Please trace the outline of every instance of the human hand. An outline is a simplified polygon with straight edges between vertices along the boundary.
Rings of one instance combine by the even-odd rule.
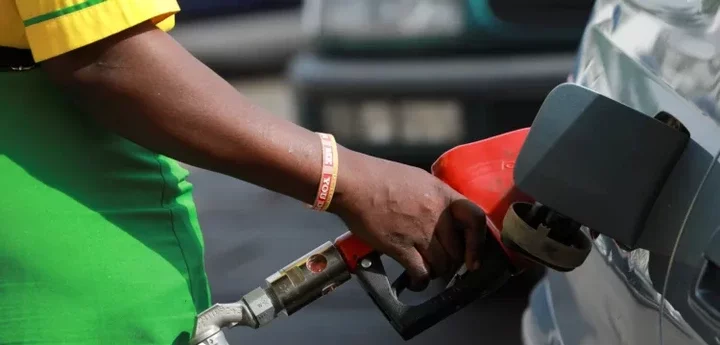
[[[344,162],[346,169],[339,172],[337,190],[329,211],[338,215],[355,235],[375,249],[392,257],[407,269],[412,281],[412,290],[422,290],[430,280],[453,272],[464,262],[470,271],[480,266],[479,256],[485,237],[486,227],[484,211],[434,176],[421,169],[364,155],[346,150]]]

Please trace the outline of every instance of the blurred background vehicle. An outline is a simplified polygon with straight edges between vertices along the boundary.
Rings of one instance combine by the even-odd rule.
[[[291,64],[289,72],[298,107],[298,122],[307,128],[334,133],[344,145],[363,152],[426,167],[443,152],[455,145],[480,139],[529,125],[546,94],[555,86],[564,81],[573,67],[575,51],[592,6],[592,0],[306,0],[303,6],[302,24],[309,35],[307,45]]]
[[[199,59],[224,76],[242,75],[245,80],[249,75],[262,76],[277,74],[282,71],[290,58],[305,44],[305,33],[300,30],[300,10],[303,0],[215,0],[211,1],[193,0],[178,0],[182,10],[177,17],[177,26],[171,33],[177,40]]]
[[[673,169],[649,212],[636,246],[630,247],[603,235],[595,238],[593,251],[582,266],[567,274],[549,271],[532,293],[529,306],[523,317],[523,344],[528,345],[586,344],[682,345],[720,344],[720,240],[717,207],[720,202],[720,173],[718,169],[720,150],[720,113],[718,87],[720,52],[720,1],[628,0],[597,0],[580,46],[574,82],[688,133],[691,140]]]
[[[280,9],[297,8],[302,5],[302,0],[275,0],[271,1],[257,0],[215,0],[210,2],[201,0],[178,0],[182,10],[178,15],[178,20],[186,23],[195,20],[237,14],[249,15],[266,12],[269,12]]]

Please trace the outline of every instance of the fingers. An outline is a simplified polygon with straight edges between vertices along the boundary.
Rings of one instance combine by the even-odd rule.
[[[453,220],[453,216],[447,208],[441,215],[438,221],[437,229],[444,230],[435,232],[437,239],[444,249],[446,254],[451,262],[449,269],[455,269],[464,261],[463,248],[463,240],[460,236],[465,234],[457,232],[455,228],[456,226]]]
[[[430,267],[430,279],[434,279],[446,273],[451,269],[452,263],[448,254],[443,246],[440,242],[437,235],[440,231],[436,231],[435,234],[428,243],[424,243],[424,248],[419,246],[417,247],[418,251],[422,256],[425,262],[427,262]]]
[[[465,241],[465,263],[468,270],[477,270],[480,266],[480,255],[485,239],[487,229],[486,226],[486,219],[485,214],[480,207],[466,199],[459,199],[452,202],[449,207],[457,226],[463,230]]]
[[[455,271],[464,262],[462,233],[455,232],[453,218],[449,209],[445,209],[441,214],[437,222],[433,236],[429,243],[425,243],[425,248],[418,247],[418,249],[430,266],[431,270],[430,275],[431,279],[442,278],[449,279]]]
[[[422,291],[428,286],[430,279],[430,268],[423,258],[419,251],[414,248],[409,248],[399,255],[396,260],[404,267],[405,267],[411,280],[411,284],[408,288],[412,291]]]
[[[465,252],[465,263],[468,270],[473,271],[479,269],[481,265],[480,258],[480,253],[484,240],[484,235],[478,232],[476,228],[468,228],[464,229],[467,246]]]

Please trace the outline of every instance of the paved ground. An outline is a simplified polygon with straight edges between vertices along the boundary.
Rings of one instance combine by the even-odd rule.
[[[345,231],[340,221],[332,215],[313,213],[293,200],[227,177],[190,166],[192,182],[196,185],[195,195],[208,248],[207,265],[215,300],[219,302],[233,301],[260,284],[268,275],[327,240],[331,240]],[[277,320],[262,330],[236,329],[227,333],[233,345],[244,344],[274,344],[287,343],[320,345],[325,344],[404,344],[354,280],[286,320]],[[412,340],[410,344],[436,344],[452,340],[453,345],[470,344],[520,344],[519,328],[521,312],[526,304],[528,284],[516,284],[504,292],[490,299],[478,302]],[[293,118],[289,92],[280,79],[271,79],[233,82],[236,87],[258,103],[276,113]]]

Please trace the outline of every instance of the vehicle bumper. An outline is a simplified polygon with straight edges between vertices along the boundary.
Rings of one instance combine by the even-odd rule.
[[[328,59],[309,53],[300,54],[292,62],[290,68],[290,80],[297,91],[304,94],[339,95],[353,96],[358,94],[373,95],[415,96],[420,95],[461,97],[465,96],[509,99],[535,97],[544,97],[549,89],[566,80],[574,65],[575,59],[574,52],[551,54],[462,58],[402,59]]]

